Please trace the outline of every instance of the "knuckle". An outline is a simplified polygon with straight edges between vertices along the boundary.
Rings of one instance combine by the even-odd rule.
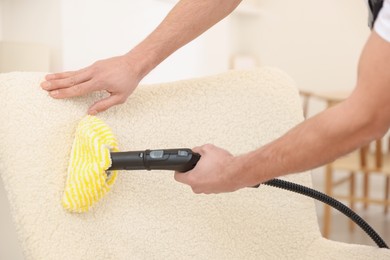
[[[95,70],[100,71],[100,69],[104,69],[105,65],[105,60],[100,60],[96,61],[93,65],[93,66]]]
[[[94,80],[93,82],[96,90],[108,90],[108,86],[107,82],[103,81],[105,80],[99,77],[100,76],[95,76]]]
[[[72,86],[71,87],[76,85],[76,82],[75,77],[70,77],[68,81],[68,86]]]
[[[204,145],[203,144],[203,148],[207,150],[212,149],[214,146],[212,144],[208,143]]]
[[[93,62],[91,66],[91,69],[93,69],[97,67],[98,65],[99,67],[100,61],[100,60]]]
[[[89,69],[89,70],[92,76],[93,75],[97,75],[99,72],[99,61],[98,61],[94,63],[93,64]]]
[[[55,99],[59,99],[62,98],[63,94],[64,93],[60,90],[56,90],[52,91],[49,93],[51,97]]]
[[[82,94],[82,90],[80,85],[74,85],[72,88],[74,93],[77,95],[78,95]]]
[[[60,79],[64,77],[65,75],[65,73],[58,73],[54,74],[54,76],[55,79]]]

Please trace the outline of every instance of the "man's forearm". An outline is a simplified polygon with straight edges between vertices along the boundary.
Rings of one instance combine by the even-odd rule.
[[[390,43],[385,41],[374,32],[368,41],[360,58],[358,80],[356,89],[347,100],[305,121],[291,130],[282,137],[259,149],[239,157],[242,172],[248,172],[244,175],[248,180],[242,180],[248,184],[252,185],[278,176],[305,171],[330,162],[337,158],[382,136],[388,131],[390,120]]]
[[[126,55],[130,58],[136,58],[139,62],[139,72],[144,76],[150,72],[155,67],[170,55],[178,49],[191,41],[228,15],[237,7],[241,0],[181,0],[170,12],[158,27],[143,41]]]
[[[369,116],[368,117],[356,115],[360,110],[355,110],[353,105],[344,102],[344,103],[329,109],[314,117],[305,121],[278,139],[257,150],[242,156],[243,172],[248,172],[248,178],[253,179],[247,181],[253,184],[284,175],[309,170],[327,163],[359,147],[380,136],[382,133],[373,127],[368,120]]]

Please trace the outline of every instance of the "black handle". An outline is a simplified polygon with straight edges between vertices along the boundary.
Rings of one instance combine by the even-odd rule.
[[[190,170],[194,168],[201,157],[198,153],[194,153],[191,149],[185,148],[181,148],[179,149],[166,149],[150,150],[140,151],[118,152],[111,153],[112,164],[108,171],[113,170],[169,170],[181,172],[185,172]]]
[[[178,149],[167,149],[151,150],[139,151],[117,152],[111,153],[112,166],[106,171],[117,170],[167,170],[181,172],[183,173],[193,169],[201,157],[199,153],[194,153],[191,149],[185,148]],[[258,188],[260,184],[256,185],[250,188]]]

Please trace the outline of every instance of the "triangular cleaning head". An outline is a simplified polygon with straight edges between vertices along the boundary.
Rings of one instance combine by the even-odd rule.
[[[117,141],[110,128],[101,120],[94,116],[85,116],[79,123],[76,130],[75,137],[71,152],[65,189],[62,201],[63,207],[69,211],[74,212],[86,212],[93,204],[99,200],[108,192],[115,181],[117,175],[117,171],[112,171],[108,177],[106,171],[111,165],[111,161],[110,152],[119,152]]]

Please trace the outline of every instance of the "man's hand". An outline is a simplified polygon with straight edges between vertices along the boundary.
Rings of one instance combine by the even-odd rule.
[[[78,96],[90,93],[94,91],[104,90],[111,94],[110,96],[95,103],[89,108],[88,113],[93,114],[104,111],[113,106],[125,102],[128,97],[134,90],[143,77],[147,74],[170,55],[178,49],[194,39],[215,24],[221,20],[234,10],[242,0],[200,0],[196,1],[188,0],[180,0],[158,27],[144,40],[129,52],[125,55],[99,61],[88,67],[80,70],[47,75],[46,80],[41,85],[43,89],[48,91],[51,97],[60,99]]]
[[[193,148],[193,151],[200,154],[201,158],[195,168],[185,173],[176,172],[174,177],[176,181],[189,185],[195,194],[203,193],[208,194],[214,193],[231,192],[244,187],[240,181],[240,170],[237,163],[236,157],[227,151],[210,144],[207,144],[200,147]]]
[[[88,109],[88,113],[93,115],[106,110],[115,105],[123,103],[134,90],[142,78],[140,74],[137,70],[136,64],[131,64],[131,60],[125,56],[119,56],[98,61],[93,64],[93,65],[77,71],[71,71],[46,75],[46,81],[41,83],[41,87],[45,90],[49,92],[50,96],[54,98],[59,99],[81,96],[92,92],[104,90],[108,92],[111,96],[98,101]]]

